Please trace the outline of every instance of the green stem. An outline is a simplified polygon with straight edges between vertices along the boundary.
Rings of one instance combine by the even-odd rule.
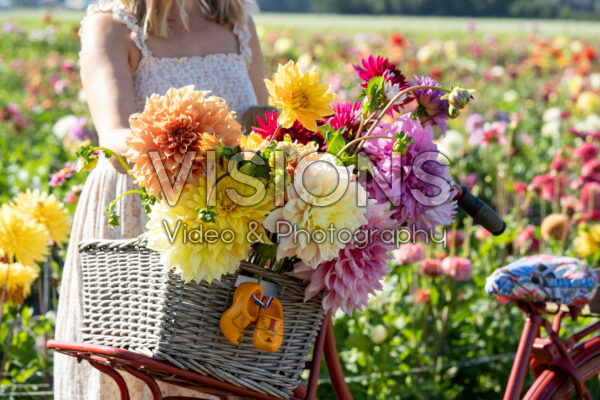
[[[448,322],[450,318],[452,311],[452,306],[455,299],[455,294],[456,282],[452,280],[450,284],[450,301],[446,303],[441,311],[441,328],[439,333],[439,337],[435,345],[434,356],[434,364],[437,368],[440,362],[440,356],[442,348],[442,344],[446,333]]]
[[[226,177],[229,176],[229,173],[225,173],[218,178],[216,180],[211,187],[206,200],[207,207],[210,202],[213,192],[219,182]]]
[[[456,252],[456,244],[457,240],[456,239],[458,227],[458,221],[457,219],[453,221],[452,226],[452,235],[453,233],[452,242],[450,248],[450,257],[454,257],[454,256]]]
[[[8,360],[8,356],[17,322],[19,316],[23,308],[23,304],[20,304],[15,310],[15,314],[13,318],[11,326],[9,331],[4,350],[4,354],[2,360],[0,364],[0,374],[3,374],[5,371],[6,364]]]
[[[1,325],[3,321],[4,307],[7,290],[7,284],[9,276],[10,270],[10,265],[11,264],[7,265],[6,275],[2,288],[1,296],[0,301],[0,325]],[[8,264],[8,260],[7,259],[6,264]],[[1,373],[0,371],[0,375],[1,377]]]
[[[275,139],[279,134],[282,129],[282,126],[278,124],[278,125],[275,132],[274,133],[271,137],[268,143],[269,146]]]
[[[357,143],[370,139],[381,139],[396,140],[396,138],[395,137],[385,136],[363,136],[365,137],[361,137],[354,139],[348,143],[340,150],[336,156],[337,157],[339,157],[345,151],[354,144]]]
[[[110,155],[115,157],[124,168],[127,171],[131,170],[130,169],[129,165],[118,155],[113,151],[112,150],[105,147],[93,147],[94,150],[98,150],[103,151],[110,154]]]
[[[380,123],[383,117],[396,102],[403,96],[413,91],[418,90],[424,90],[429,89],[441,91],[447,93],[451,92],[449,90],[434,86],[422,85],[417,86],[413,86],[405,89],[396,94],[387,104],[381,112],[374,124],[370,127],[365,136],[366,137],[370,136],[374,130]],[[358,153],[362,148],[363,143],[360,143],[356,150],[354,154]]]
[[[143,195],[144,195],[144,192],[140,190],[131,190],[126,192],[125,192],[118,196],[115,200],[111,201],[111,202],[107,208],[107,212],[110,216],[113,209],[119,200],[127,195],[137,193]]]
[[[358,130],[353,134],[352,138],[358,138],[362,132],[364,128],[371,120],[375,114],[375,112],[373,112],[365,119],[364,120],[364,115],[361,115],[361,123]],[[351,139],[350,136],[349,139]]]

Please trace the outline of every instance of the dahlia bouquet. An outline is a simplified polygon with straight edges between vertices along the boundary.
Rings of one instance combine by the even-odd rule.
[[[419,233],[434,234],[439,227],[450,223],[455,216],[454,186],[446,163],[440,162],[433,130],[445,132],[447,119],[456,117],[471,98],[471,91],[456,87],[445,89],[430,77],[416,77],[412,83],[387,58],[371,56],[355,67],[362,89],[360,101],[340,104],[328,85],[320,83],[318,72],[304,72],[292,61],[280,66],[272,79],[265,81],[274,110],[258,120],[246,136],[224,100],[189,86],[148,98],[144,111],[131,117],[131,133],[127,140],[127,162],[120,160],[141,188],[135,191],[141,198],[148,214],[146,238],[149,247],[160,252],[165,266],[178,272],[184,281],[211,281],[236,270],[242,260],[307,280],[306,300],[322,292],[324,310],[341,309],[348,313],[366,306],[369,295],[380,289],[390,261],[402,235],[414,237]],[[81,168],[87,168],[95,162],[99,151],[113,157],[111,150],[89,147],[79,150]],[[119,223],[110,205],[111,223]]]

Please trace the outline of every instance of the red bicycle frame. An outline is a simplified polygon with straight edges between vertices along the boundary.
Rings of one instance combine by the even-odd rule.
[[[159,380],[168,383],[196,389],[208,394],[213,394],[225,399],[227,395],[233,395],[264,400],[277,400],[277,398],[250,390],[237,387],[210,377],[201,375],[192,371],[180,369],[171,364],[153,359],[137,353],[112,347],[80,343],[74,343],[51,340],[47,344],[48,348],[77,358],[79,361],[86,360],[95,368],[111,377],[119,387],[121,399],[126,400],[130,399],[128,389],[125,381],[118,370],[125,371],[142,380],[150,391],[153,400],[181,400],[185,398],[163,397],[156,381]],[[339,400],[352,400],[352,396],[346,384],[339,358],[336,345],[331,314],[327,313],[321,327],[314,347],[312,360],[306,363],[306,369],[311,370],[307,386],[299,385],[294,392],[291,400],[315,400],[321,363],[324,356],[332,385]]]
[[[543,371],[550,368],[556,368],[572,379],[580,398],[591,399],[590,395],[578,371],[577,366],[583,356],[596,348],[600,348],[600,338],[594,338],[573,348],[583,338],[600,329],[600,322],[595,323],[575,334],[565,341],[561,340],[559,333],[562,319],[569,314],[575,321],[581,311],[581,307],[570,307],[568,313],[561,311],[557,313],[552,324],[542,316],[546,312],[544,304],[538,304],[521,302],[516,305],[526,313],[526,319],[503,400],[516,400],[520,397],[529,366],[535,378]],[[547,334],[548,338],[541,338],[541,330],[542,326]]]
[[[542,372],[551,369],[563,374],[573,381],[579,397],[591,400],[590,395],[578,371],[578,367],[588,359],[590,354],[597,354],[600,350],[600,337],[595,337],[580,344],[580,340],[600,329],[600,321],[593,324],[576,333],[564,341],[559,336],[561,324],[566,315],[576,320],[580,313],[582,307],[571,307],[568,312],[561,311],[556,314],[551,324],[543,315],[547,313],[544,304],[518,302],[517,306],[525,312],[526,319],[503,400],[519,400],[521,395],[528,369],[536,379]],[[48,348],[88,361],[94,367],[112,377],[120,388],[122,399],[129,399],[126,384],[117,370],[124,370],[144,381],[152,393],[154,400],[164,400],[176,398],[163,398],[156,380],[197,389],[207,393],[223,396],[229,394],[265,400],[276,400],[273,397],[237,387],[187,370],[180,369],[170,364],[128,351],[105,346],[62,342],[52,340],[48,342]],[[310,372],[307,386],[299,385],[291,400],[315,400],[321,363],[324,356],[332,385],[339,400],[352,400],[352,396],[345,381],[337,350],[331,316],[327,313],[317,337],[311,361],[307,362],[306,367]],[[541,337],[542,327],[546,333],[546,338]],[[525,400],[535,400],[526,396]]]

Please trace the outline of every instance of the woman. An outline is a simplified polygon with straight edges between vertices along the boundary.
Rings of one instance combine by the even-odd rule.
[[[147,97],[154,93],[164,94],[170,87],[180,87],[192,84],[199,90],[211,90],[213,94],[224,98],[232,109],[240,116],[252,105],[267,103],[262,55],[251,14],[256,8],[254,0],[121,0],[100,0],[99,4],[91,5],[82,24],[81,76],[88,103],[101,145],[123,154],[131,114],[142,111]],[[130,195],[119,202],[117,212],[121,217],[120,228],[108,228],[106,206],[121,193],[134,188],[131,180],[114,158],[101,160],[89,176],[82,192],[76,212],[62,280],[56,327],[56,340],[81,341],[81,266],[77,246],[81,240],[102,238],[109,239],[132,238],[142,233],[146,221],[138,199]],[[78,364],[73,357],[55,354],[54,371],[55,399],[118,399],[118,389],[112,380],[84,363]],[[126,374],[133,399],[150,399],[144,383]],[[163,393],[170,396],[192,395],[191,393],[173,386],[163,385]]]

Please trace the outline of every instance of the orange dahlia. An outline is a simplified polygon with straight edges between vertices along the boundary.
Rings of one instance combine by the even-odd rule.
[[[160,171],[155,169],[149,153],[157,152],[162,161],[162,165],[171,184],[181,185],[185,182],[175,182],[182,167],[190,168],[188,179],[195,180],[204,173],[206,153],[219,145],[234,146],[238,144],[241,134],[241,127],[223,99],[215,96],[210,96],[208,91],[193,90],[195,86],[191,85],[178,89],[170,88],[164,96],[154,94],[148,98],[143,112],[130,116],[131,133],[126,140],[128,150],[125,155],[133,167],[130,172],[136,178],[139,185],[146,188],[150,195],[159,195],[162,191],[158,177]],[[195,157],[186,159],[186,153],[196,151]]]

